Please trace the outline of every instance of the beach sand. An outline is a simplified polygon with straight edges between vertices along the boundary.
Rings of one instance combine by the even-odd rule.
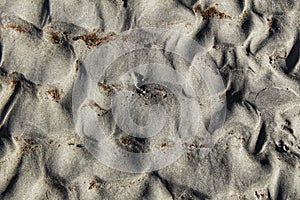
[[[300,64],[299,58],[300,44],[300,2],[296,0],[233,0],[227,1],[159,0],[0,0],[0,114],[0,199],[80,199],[84,200],[101,199],[164,199],[274,199],[295,200],[300,199]],[[166,53],[162,50],[137,52],[118,58],[105,73],[106,78],[99,80],[100,95],[95,97],[98,101],[90,101],[85,105],[73,104],[88,96],[84,91],[94,88],[85,72],[98,75],[97,65],[85,66],[88,55],[97,49],[113,47],[124,32],[145,27],[175,31],[192,39],[202,48],[203,55],[213,63],[224,85],[217,92],[225,108],[224,120],[214,127],[218,136],[212,140],[208,149],[200,135],[209,125],[209,116],[213,113],[208,84],[217,84],[212,76],[180,66],[189,65],[176,56]],[[184,152],[170,164],[159,169],[146,168],[150,161],[143,165],[136,160],[120,162],[108,150],[107,155],[92,149],[94,144],[85,140],[87,136],[94,138],[93,112],[98,114],[101,125],[110,139],[120,149],[142,154],[150,150],[162,151],[172,146],[167,139],[177,129],[181,117],[190,126],[200,126],[196,136],[184,143]],[[158,62],[177,70],[188,78],[169,79],[174,83],[186,80],[191,83],[196,94],[199,111],[193,106],[184,117],[177,107],[180,100],[172,94],[173,85],[162,88],[150,87],[145,89],[128,87],[112,83],[132,67],[149,61]],[[108,103],[110,92],[118,90],[124,91],[138,99],[131,114],[134,121],[143,125],[150,118],[156,120],[153,116],[147,117],[147,105],[163,102],[169,117],[162,125],[162,134],[140,140],[119,129],[114,122]],[[125,75],[123,80],[138,80],[137,71]],[[122,109],[125,97],[116,101],[117,109]],[[85,106],[90,109],[78,117],[76,112]],[[192,46],[183,43],[179,50],[188,50]],[[117,55],[118,51],[110,50],[107,55]],[[139,169],[138,173],[130,173],[127,169]],[[98,156],[112,164],[108,167]],[[124,112],[115,116],[122,121]],[[163,79],[173,73],[162,74]],[[198,112],[201,120],[196,122]],[[190,97],[183,88],[184,95]],[[119,169],[112,167],[117,163]]]

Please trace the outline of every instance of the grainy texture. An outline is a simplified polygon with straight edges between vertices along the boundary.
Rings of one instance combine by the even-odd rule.
[[[300,83],[300,63],[299,59],[300,39],[299,0],[230,0],[226,1],[166,0],[37,0],[0,0],[0,7],[0,115],[0,199],[128,199],[288,199],[293,200],[300,199]],[[223,134],[208,156],[202,159],[197,156],[198,149],[205,147],[196,143],[186,144],[186,153],[172,165],[151,173],[133,174],[116,171],[101,164],[85,149],[84,142],[75,132],[72,113],[72,90],[73,84],[79,73],[78,66],[89,52],[126,30],[147,26],[172,29],[188,35],[204,47],[217,65],[226,86],[227,108],[227,117],[225,123],[220,130]],[[119,146],[125,149],[135,151],[144,151],[145,142],[129,137],[120,136],[116,140]],[[107,95],[111,94],[111,90],[119,87],[99,82],[99,88]],[[91,103],[99,113],[107,113],[98,104]],[[167,148],[170,144],[160,140],[157,148]]]

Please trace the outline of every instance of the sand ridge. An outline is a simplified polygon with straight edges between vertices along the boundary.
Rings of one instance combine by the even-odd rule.
[[[0,2],[0,111],[0,199],[300,199],[300,175],[299,90],[300,6],[297,0],[260,1],[256,0],[230,1],[160,0],[79,0],[75,1],[45,0],[36,1],[4,0]],[[205,147],[201,145],[201,138],[197,138],[185,145],[186,151],[178,160],[168,167],[153,172],[136,174],[120,172],[103,165],[85,148],[84,141],[75,131],[72,110],[72,100],[73,84],[82,72],[81,64],[87,55],[100,45],[107,44],[124,31],[142,27],[166,28],[188,35],[204,48],[217,67],[224,81],[227,113],[224,125],[218,130],[222,136],[208,155],[204,158],[199,158],[199,151]],[[150,142],[132,137],[124,137],[110,122],[110,118],[105,124],[116,136],[115,143],[122,149],[141,152],[151,147],[159,149],[167,148],[172,144],[158,138]],[[122,63],[136,64],[151,57],[173,66],[181,62],[179,58],[160,52],[140,52],[116,61],[111,71],[107,71],[108,77],[114,77]],[[203,106],[208,102],[203,83],[196,83],[198,93],[203,95]],[[176,101],[170,101],[165,104],[175,105]],[[141,121],[147,117],[139,115]],[[110,86],[100,84],[104,89]]]

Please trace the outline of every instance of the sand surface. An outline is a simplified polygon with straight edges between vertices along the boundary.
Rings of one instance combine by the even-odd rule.
[[[101,199],[159,199],[281,199],[300,200],[300,63],[299,59],[300,43],[300,2],[296,0],[230,0],[224,1],[164,0],[0,0],[0,199],[80,199],[84,200]],[[148,30],[151,34],[136,32],[131,30]],[[110,62],[109,68],[100,67]]]

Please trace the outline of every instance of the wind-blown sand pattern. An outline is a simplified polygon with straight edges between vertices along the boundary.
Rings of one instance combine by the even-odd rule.
[[[300,2],[296,0],[229,0],[225,1],[167,0],[12,0],[0,0],[0,7],[0,158],[0,199],[80,199],[84,200],[97,199],[281,199],[300,200],[300,64],[299,58],[300,46]],[[224,83],[224,87],[220,94],[220,98],[226,98],[226,120],[217,131],[219,136],[209,152],[203,158],[199,154],[206,146],[200,136],[184,144],[184,153],[170,165],[154,171],[138,173],[127,173],[109,167],[100,162],[88,148],[82,135],[78,134],[74,120],[74,85],[85,72],[82,64],[87,56],[94,50],[117,40],[126,31],[145,27],[160,28],[178,32],[195,40],[203,49],[204,53],[216,66]],[[153,59],[180,71],[188,77],[187,81],[192,82],[197,95],[201,112],[200,131],[209,125],[210,97],[204,81],[197,81],[191,68],[185,69],[177,66],[188,65],[177,57],[159,50],[151,52],[139,52],[119,58],[105,73],[107,80],[100,80],[96,84],[100,102],[88,101],[79,109],[88,108],[100,117],[107,116],[101,122],[119,148],[136,153],[143,153],[154,149],[163,151],[174,145],[165,139],[178,125],[176,114],[180,113],[177,108],[177,101],[167,88],[154,85],[148,88],[135,88],[113,82],[117,76],[126,73],[125,67],[134,65]],[[134,98],[143,99],[136,104],[165,102],[167,112],[175,119],[165,126],[161,135],[152,137],[148,140],[129,136],[119,130],[113,122],[112,115],[106,101],[113,92],[120,90],[131,93]],[[133,110],[134,120],[142,124],[147,120],[145,107],[138,106]],[[82,87],[82,97],[87,88]]]

